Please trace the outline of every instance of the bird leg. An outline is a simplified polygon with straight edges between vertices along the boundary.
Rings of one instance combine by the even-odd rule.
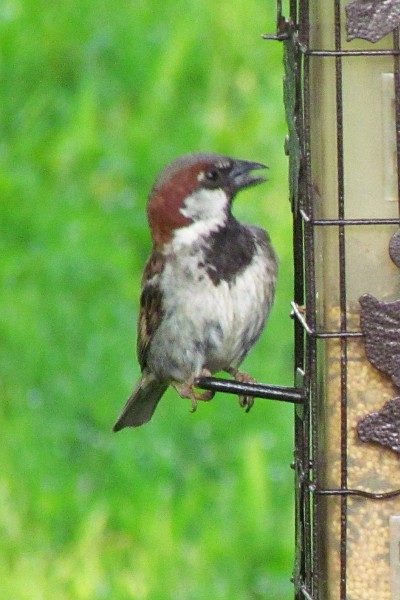
[[[202,377],[208,377],[212,375],[207,369],[203,369],[200,374],[193,377],[188,381],[184,383],[172,382],[171,384],[182,398],[187,398],[191,399],[192,403],[192,408],[190,412],[195,412],[199,401],[210,401],[214,396],[216,392],[209,391],[201,392],[197,392],[193,389],[195,379]]]
[[[224,370],[234,377],[235,381],[240,382],[246,383],[253,384],[257,383],[256,379],[246,373],[240,371],[234,368],[230,367],[230,368]],[[248,413],[254,404],[254,398],[251,396],[243,395],[239,395],[239,403],[241,407],[245,408],[245,412]]]

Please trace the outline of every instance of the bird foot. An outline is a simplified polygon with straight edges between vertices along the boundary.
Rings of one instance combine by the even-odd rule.
[[[182,384],[176,382],[171,384],[182,398],[189,398],[192,402],[192,407],[190,412],[194,412],[197,410],[198,402],[201,401],[209,401],[213,399],[215,393],[211,391],[198,392],[194,390],[194,380],[201,377],[208,377],[212,374],[210,372],[204,369],[200,374],[188,382]]]
[[[234,377],[235,381],[245,383],[256,384],[257,382],[255,378],[244,372],[239,371],[233,368],[230,368],[226,371]],[[239,398],[239,405],[243,408],[245,408],[245,412],[248,413],[254,404],[254,399],[252,396],[244,395],[239,395],[238,400]]]

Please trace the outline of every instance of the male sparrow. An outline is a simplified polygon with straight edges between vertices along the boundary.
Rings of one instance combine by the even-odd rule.
[[[263,229],[239,223],[231,213],[232,201],[238,191],[266,180],[251,173],[266,166],[217,154],[206,153],[185,155],[167,166],[159,175],[151,192],[147,209],[153,244],[153,250],[144,270],[138,331],[137,352],[142,374],[113,429],[117,431],[125,427],[137,427],[150,420],[161,397],[169,385],[173,386],[182,398],[190,398],[195,411],[198,400],[211,400],[213,393],[194,391],[195,379],[224,370],[240,381],[255,381],[237,369],[261,334],[272,305],[277,274],[277,260],[268,235]],[[240,403],[249,409],[253,399],[243,397]]]

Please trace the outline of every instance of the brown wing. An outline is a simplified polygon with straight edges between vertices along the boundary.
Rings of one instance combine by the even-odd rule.
[[[142,291],[140,303],[140,312],[138,326],[137,353],[139,362],[142,370],[146,367],[149,348],[152,338],[159,325],[163,314],[162,303],[162,293],[160,288],[159,279],[164,267],[164,258],[162,254],[158,252],[153,252],[148,261],[145,267],[142,282]]]

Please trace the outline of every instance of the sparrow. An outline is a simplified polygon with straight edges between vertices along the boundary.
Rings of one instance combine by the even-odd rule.
[[[211,400],[213,393],[195,390],[196,378],[225,371],[239,381],[255,382],[254,379],[237,369],[262,333],[273,302],[278,268],[278,261],[266,231],[256,226],[242,224],[232,215],[232,202],[238,192],[266,180],[252,171],[267,168],[263,164],[212,153],[197,153],[182,156],[163,169],[157,178],[150,194],[147,210],[153,245],[153,249],[143,273],[138,328],[137,353],[141,369],[141,377],[113,428],[116,432],[125,427],[137,427],[149,421],[168,386],[173,386],[181,397],[191,399],[193,412],[198,402]],[[240,402],[248,411],[253,401],[249,397],[241,397]]]

